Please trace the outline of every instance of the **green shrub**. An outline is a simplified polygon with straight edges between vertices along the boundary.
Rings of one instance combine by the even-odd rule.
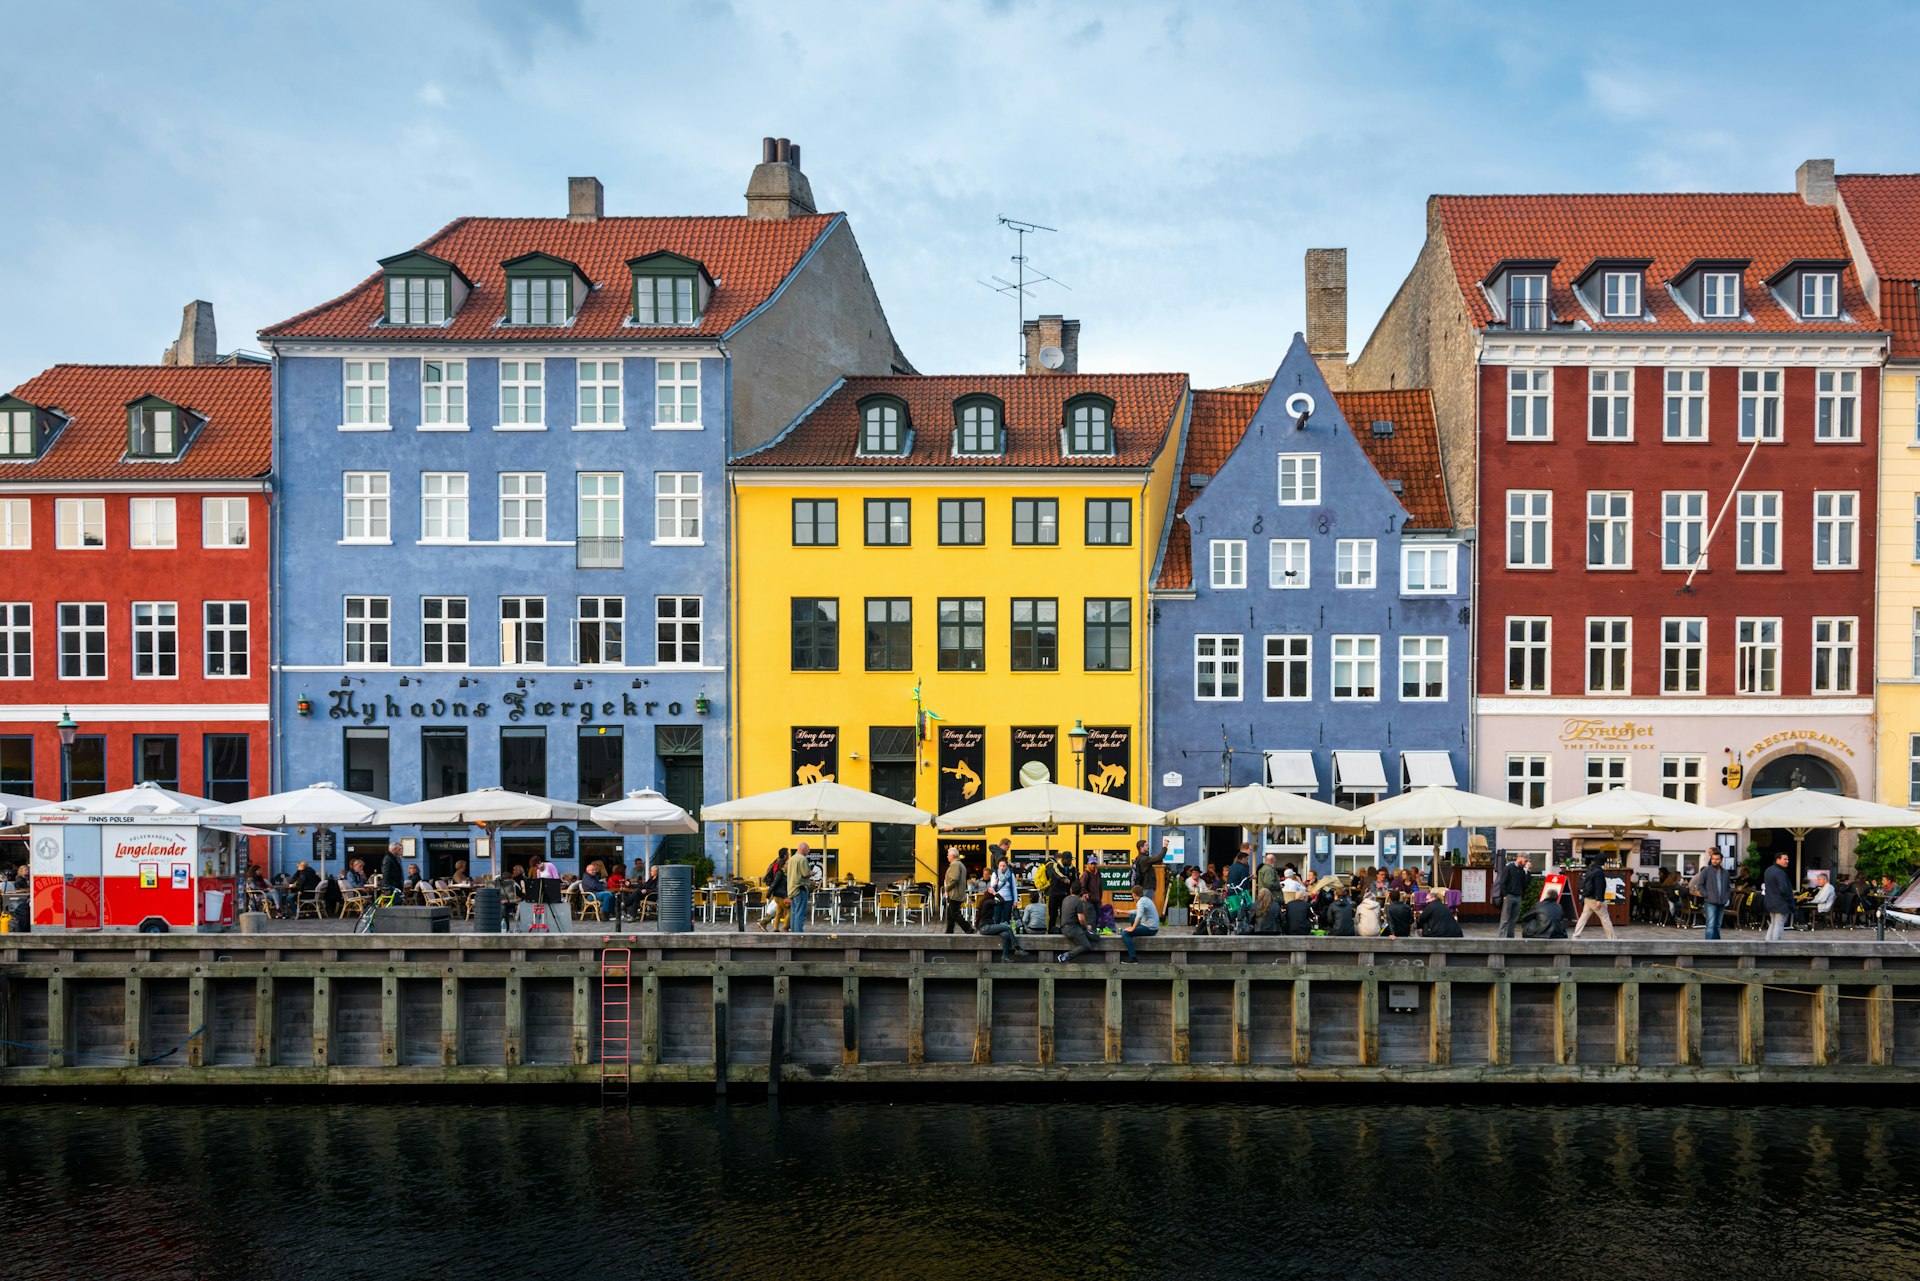
[[[1920,829],[1879,828],[1862,831],[1856,849],[1856,868],[1863,878],[1876,883],[1884,875],[1891,875],[1896,881],[1904,884],[1920,866]]]
[[[662,864],[687,864],[693,867],[693,882],[696,887],[706,884],[713,876],[715,869],[715,862],[703,852],[692,856],[681,855],[664,857],[658,860]]]

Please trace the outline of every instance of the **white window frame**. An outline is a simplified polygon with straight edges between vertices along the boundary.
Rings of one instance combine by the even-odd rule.
[[[459,544],[467,542],[469,534],[470,490],[467,472],[422,472],[421,477],[421,520],[420,543]]]
[[[1783,371],[1777,368],[1747,369],[1738,370],[1739,406],[1737,439],[1742,443],[1752,443],[1757,437],[1767,443],[1782,443],[1784,439],[1783,408]]]
[[[1505,620],[1505,666],[1503,678],[1506,695],[1518,697],[1541,697],[1550,695],[1552,686],[1552,618],[1548,616],[1508,616]],[[1530,676],[1537,670],[1540,680],[1539,688],[1515,688],[1513,684],[1514,661],[1516,654],[1521,656],[1525,672]]]
[[[0,681],[32,679],[34,654],[32,617],[34,608],[31,602],[0,602]]]
[[[697,359],[683,360],[662,357],[655,361],[655,399],[654,430],[680,430],[695,431],[703,429],[701,406],[701,378],[700,363]],[[691,389],[692,419],[687,419],[687,389]],[[905,428],[903,423],[898,430],[904,435]]]
[[[576,598],[576,611],[573,638],[573,656],[575,663],[584,666],[625,667],[625,617],[623,596],[582,596]],[[580,639],[589,626],[599,630],[599,659],[593,660],[584,657]],[[615,639],[609,641],[610,629]]]
[[[1625,753],[1590,752],[1585,754],[1585,772],[1586,794],[1592,795],[1617,788],[1628,788],[1631,783],[1631,756]]]
[[[1707,491],[1662,491],[1662,524],[1661,529],[1662,569],[1672,571],[1692,571],[1697,564],[1702,570],[1706,567],[1705,548],[1708,523],[1707,510]]]
[[[420,598],[421,638],[421,664],[426,667],[445,668],[463,668],[469,666],[473,631],[469,598],[463,595],[455,596],[426,595]],[[461,635],[457,642],[451,636],[456,627]],[[431,607],[438,605],[438,617],[432,617]],[[436,644],[439,650],[439,658],[433,656]]]
[[[135,601],[130,603],[130,674],[135,681],[175,680],[179,678],[180,647],[178,606],[176,601]],[[142,673],[143,664],[157,668],[169,658],[174,669],[170,672],[152,670]],[[171,639],[171,654],[164,653],[161,642],[163,638]]]
[[[1860,677],[1858,659],[1859,628],[1857,617],[1832,616],[1812,618],[1812,665],[1811,692],[1815,695],[1850,695],[1856,691]],[[1848,678],[1844,686],[1833,678],[1843,656]],[[1828,669],[1825,681],[1821,677],[1823,661]]]
[[[1632,534],[1633,492],[1629,490],[1591,490],[1587,492],[1586,568],[1590,571],[1631,571],[1634,564]],[[1600,531],[1601,560],[1595,560],[1595,528]]]
[[[243,496],[209,496],[202,499],[202,549],[241,550],[250,546],[250,514],[249,499]]]
[[[544,596],[500,596],[498,604],[500,666],[505,667],[545,667],[547,651],[547,602]]]
[[[699,667],[704,661],[704,603],[702,597],[694,595],[663,595],[655,597],[655,656],[657,665],[663,667]],[[671,646],[676,656],[670,659],[661,657],[662,648]],[[680,656],[689,644],[694,648],[694,658]]]
[[[1669,368],[1664,371],[1663,439],[1672,443],[1703,443],[1710,438],[1709,400],[1711,380],[1707,368],[1686,368]]]
[[[1320,455],[1307,453],[1303,454],[1281,454],[1277,456],[1277,503],[1282,506],[1316,506],[1320,500]]]
[[[1703,273],[1701,285],[1701,316],[1703,320],[1738,320],[1744,313],[1741,272],[1708,271]]]
[[[1860,378],[1857,370],[1815,370],[1816,385],[1815,443],[1857,443],[1861,438],[1860,410],[1859,403]]]
[[[1269,588],[1276,590],[1294,590],[1311,588],[1311,560],[1310,541],[1306,539],[1270,539],[1269,544]]]
[[[1704,757],[1699,754],[1663,754],[1661,758],[1661,793],[1668,798],[1694,804],[1701,804],[1704,781]]]
[[[25,498],[0,499],[0,550],[30,550],[32,546],[31,511],[31,501]]]
[[[1507,520],[1506,567],[1510,569],[1551,570],[1553,561],[1552,518],[1552,490],[1507,490],[1506,495]],[[1516,547],[1521,555],[1516,558]]]
[[[1662,695],[1700,696],[1706,693],[1707,651],[1707,619],[1703,617],[1662,617],[1661,622],[1661,666],[1660,691]]]
[[[175,549],[177,545],[177,503],[173,497],[133,497],[129,503],[129,547],[133,549]]]
[[[1505,313],[1503,318],[1507,328],[1528,332],[1544,332],[1551,328],[1552,318],[1549,277],[1547,273],[1535,271],[1515,271],[1507,276],[1504,303]],[[1536,306],[1540,323],[1517,324],[1515,317],[1516,311],[1525,308],[1529,321]]]
[[[1590,695],[1631,696],[1633,681],[1633,656],[1632,652],[1633,620],[1630,616],[1590,616],[1585,619],[1585,694]],[[1604,656],[1603,669],[1610,673],[1616,666],[1616,655],[1621,681],[1618,687],[1594,684],[1596,652]],[[1595,639],[1595,624],[1600,624],[1605,630],[1599,641]]]
[[[213,601],[202,602],[203,676],[214,680],[244,679],[250,675],[251,603],[244,600]],[[216,671],[216,658],[226,670]]]
[[[1448,658],[1448,639],[1443,635],[1410,635],[1400,637],[1399,654],[1399,702],[1445,702],[1449,695],[1447,666]],[[1438,672],[1439,694],[1421,692],[1411,696],[1406,693],[1409,664],[1418,670],[1417,688],[1423,692],[1432,682],[1431,677]]]
[[[1310,702],[1312,698],[1312,635],[1303,633],[1267,634],[1264,639],[1262,672],[1263,684],[1263,702]],[[1275,693],[1274,673],[1277,667],[1281,672],[1280,686],[1283,690],[1298,681],[1302,691],[1298,693]]]
[[[1330,693],[1333,702],[1380,702],[1380,637],[1376,635],[1348,634],[1331,636],[1330,641],[1331,666]],[[1368,683],[1364,676],[1371,672],[1372,694],[1359,693]]]
[[[1634,439],[1633,390],[1633,368],[1590,368],[1589,374],[1588,441],[1630,442]]]
[[[1242,701],[1244,694],[1244,648],[1242,635],[1202,633],[1194,636],[1194,700],[1213,702]],[[1212,693],[1203,692],[1203,673],[1212,676]]]
[[[1456,544],[1437,544],[1403,543],[1401,551],[1401,596],[1451,596],[1455,591]]]
[[[1551,801],[1551,757],[1544,753],[1508,753],[1505,758],[1506,764],[1505,776],[1508,801],[1538,809]],[[1516,785],[1520,799],[1515,801]]]
[[[392,665],[392,621],[391,596],[350,595],[343,598],[343,665],[350,667],[388,667]],[[358,644],[363,652],[358,660],[353,658],[356,630],[361,634]],[[383,648],[386,656],[375,661],[370,655]],[[359,618],[353,616],[356,603],[360,608]]]
[[[657,545],[702,545],[704,541],[702,512],[703,494],[703,478],[700,472],[657,472],[655,476],[655,535],[653,542]]]
[[[110,652],[108,641],[107,606],[105,602],[62,602],[56,603],[56,673],[59,680],[107,680],[110,674]],[[96,636],[99,640],[99,672],[90,674],[85,670],[90,656],[88,638]],[[66,670],[69,654],[77,654],[82,668],[80,675],[68,675]],[[66,618],[68,610],[79,610],[76,623],[69,627]],[[77,650],[69,646],[69,639],[77,641]]]
[[[1778,617],[1738,617],[1736,621],[1736,694],[1744,696],[1776,696],[1780,693],[1782,619]],[[1916,619],[1920,621],[1920,611],[1916,611]]]
[[[391,431],[388,397],[388,362],[383,359],[348,359],[342,361],[343,397],[342,431]]]
[[[505,543],[543,543],[547,541],[547,476],[545,472],[499,472],[499,516],[498,541]]]
[[[582,472],[577,475],[576,537],[616,537],[624,539],[624,472]],[[589,493],[590,488],[598,492]]]
[[[1800,292],[1799,307],[1801,320],[1833,320],[1841,317],[1840,304],[1839,273],[1834,271],[1802,271],[1800,275]]]
[[[467,362],[463,359],[423,359],[421,363],[421,412],[419,430],[424,432],[469,431],[467,388]],[[440,372],[437,378],[432,375],[436,369]]]
[[[101,498],[58,498],[55,503],[56,525],[56,550],[89,550],[104,549],[106,545],[105,499]],[[91,543],[86,541],[90,532],[97,540]]]
[[[1245,539],[1214,539],[1209,541],[1209,586],[1215,590],[1241,590],[1247,588],[1247,544]]]
[[[498,384],[499,412],[495,431],[545,431],[545,399],[544,361],[540,359],[503,359],[498,362]]]
[[[1741,571],[1779,572],[1783,567],[1781,512],[1783,495],[1780,491],[1743,491],[1736,496],[1736,569]],[[1760,557],[1748,554],[1770,550],[1770,556]]]
[[[624,362],[619,359],[583,359],[576,361],[576,420],[574,431],[625,431]]]
[[[1621,271],[1604,271],[1602,277],[1602,316],[1607,319],[1639,319],[1643,314],[1641,299],[1642,293],[1642,273],[1636,270]]]
[[[343,512],[342,543],[351,544],[386,545],[391,543],[391,475],[384,471],[352,471],[342,473]],[[356,521],[356,510],[364,531],[357,535],[353,532]]]
[[[1857,491],[1815,491],[1814,498],[1813,566],[1815,570],[1847,571],[1859,569],[1859,495]]]
[[[1377,539],[1338,539],[1336,543],[1336,590],[1372,590],[1377,584]]]
[[[1511,441],[1551,441],[1554,437],[1553,412],[1553,368],[1521,367],[1508,367],[1507,439]]]

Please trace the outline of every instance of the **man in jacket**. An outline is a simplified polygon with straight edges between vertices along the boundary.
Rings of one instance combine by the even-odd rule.
[[[397,891],[403,888],[404,878],[400,856],[402,848],[401,842],[395,841],[389,844],[381,865],[380,876],[383,888],[389,891]]]
[[[1704,940],[1719,940],[1725,911],[1730,901],[1731,884],[1720,849],[1716,848],[1709,852],[1707,861],[1701,866],[1689,883],[1689,890],[1700,899],[1704,909],[1705,925]]]
[[[1243,841],[1237,857],[1228,870],[1226,880],[1229,891],[1240,889],[1245,886],[1252,874],[1251,844]]]
[[[1061,920],[1062,905],[1073,889],[1074,874],[1069,857],[1065,851],[1054,851],[1046,890],[1047,912],[1047,928],[1049,933],[1058,932]]]
[[[1090,929],[1098,930],[1105,897],[1104,883],[1102,879],[1099,856],[1090,852],[1086,857],[1086,866],[1082,874],[1078,889],[1080,897],[1084,900]]]
[[[1557,889],[1549,889],[1526,915],[1521,924],[1521,934],[1526,938],[1564,939],[1568,935]]]
[[[1136,898],[1143,897],[1153,897],[1157,895],[1159,880],[1154,859],[1145,840],[1140,840],[1136,846],[1136,855],[1131,865],[1130,878],[1130,887]]]
[[[764,873],[767,894],[776,905],[774,913],[763,917],[756,927],[763,931],[771,930],[779,933],[788,924],[789,906],[786,884],[786,864],[789,858],[788,852],[782,847]]]
[[[1284,932],[1289,935],[1306,936],[1313,932],[1313,921],[1311,905],[1305,897],[1294,897],[1283,905]]]
[[[1055,954],[1056,963],[1066,964],[1082,954],[1097,951],[1089,932],[1094,919],[1085,900],[1078,893],[1068,894],[1063,903],[1060,931],[1072,949]]]
[[[1769,923],[1765,937],[1767,941],[1780,941],[1795,909],[1792,880],[1788,870],[1789,856],[1784,850],[1765,871],[1762,884],[1764,908],[1769,915]]]
[[[1463,932],[1443,894],[1435,892],[1420,911],[1419,918],[1420,934],[1426,938],[1463,938]]]
[[[1575,940],[1579,937],[1590,916],[1599,920],[1607,939],[1616,938],[1612,925],[1607,897],[1607,880],[1601,860],[1597,857],[1591,857],[1580,883],[1581,911],[1571,935]]]
[[[1519,854],[1502,871],[1500,890],[1502,906],[1499,938],[1513,938],[1521,912],[1522,901],[1530,880],[1530,860],[1526,854]]]
[[[810,859],[810,846],[802,841],[787,862],[787,887],[791,913],[790,932],[804,932],[808,915],[812,870]]]
[[[967,871],[959,850],[949,849],[948,862],[943,881],[943,894],[946,925],[944,933],[951,934],[957,925],[964,933],[974,933],[973,927],[967,923],[962,914],[966,895]]]

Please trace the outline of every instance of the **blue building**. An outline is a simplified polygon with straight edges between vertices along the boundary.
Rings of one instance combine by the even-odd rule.
[[[771,437],[839,376],[905,369],[844,215],[817,213],[794,146],[768,139],[741,217],[605,217],[599,181],[571,178],[566,218],[460,218],[341,296],[262,333],[276,361],[275,785],[284,789],[323,780],[404,803],[489,786],[600,803],[652,786],[690,809],[730,791],[726,457]],[[501,869],[542,848],[570,871],[592,857],[623,858],[635,868],[651,843],[584,827],[503,839]],[[419,832],[412,857],[435,876],[480,853],[460,830]],[[313,853],[374,854],[387,837],[316,833]],[[720,834],[671,838],[667,852],[729,861]]]
[[[1153,591],[1153,804],[1167,810],[1228,788],[1260,781],[1353,809],[1420,783],[1469,785],[1470,554],[1448,508],[1430,396],[1424,390],[1334,393],[1299,334],[1264,392],[1196,391],[1189,437]],[[1266,833],[1267,849],[1323,873],[1431,857],[1437,836],[1408,832],[1353,837],[1298,830]],[[1210,861],[1226,862],[1243,834],[1236,828],[1187,832]]]

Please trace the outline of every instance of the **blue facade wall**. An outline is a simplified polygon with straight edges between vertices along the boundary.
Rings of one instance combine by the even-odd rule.
[[[659,727],[701,728],[704,797],[724,796],[727,788],[727,546],[725,477],[729,363],[711,345],[678,358],[700,361],[701,427],[655,430],[655,359],[614,350],[590,358],[621,358],[622,429],[576,429],[578,355],[555,356],[537,347],[434,352],[466,363],[468,430],[422,429],[420,349],[356,347],[351,359],[387,359],[390,431],[343,430],[343,357],[297,351],[280,355],[275,389],[280,485],[276,612],[276,789],[329,780],[346,786],[344,729],[380,725],[390,730],[390,799],[404,803],[422,798],[423,728],[466,727],[469,789],[499,784],[502,728],[546,727],[548,795],[577,796],[579,728],[619,727],[625,740],[624,788],[661,787],[664,767],[655,745]],[[578,474],[621,472],[624,489],[622,566],[577,568]],[[343,473],[383,470],[391,476],[390,545],[343,543]],[[624,597],[626,654],[621,665],[580,665],[572,650],[577,601],[578,596]],[[430,471],[468,474],[468,542],[461,546],[421,542],[421,473]],[[654,545],[656,472],[701,474],[702,544]],[[500,543],[500,474],[539,471],[546,475],[546,541],[542,544]],[[469,603],[468,662],[460,667],[423,667],[421,597],[464,596]],[[547,660],[544,666],[501,667],[499,600],[503,595],[545,597]],[[499,429],[499,360],[544,357],[545,430]],[[391,662],[384,667],[346,665],[343,611],[347,596],[391,598]],[[663,666],[655,660],[655,597],[700,597],[702,655],[698,666]],[[630,865],[659,839],[627,838],[623,852]],[[277,866],[308,856],[306,847],[279,841]],[[587,825],[580,838],[606,835]]]
[[[1311,751],[1320,800],[1334,801],[1334,751],[1378,751],[1391,795],[1401,789],[1401,752],[1447,752],[1460,787],[1469,787],[1470,546],[1448,534],[1404,531],[1408,513],[1364,452],[1298,334],[1239,444],[1171,528],[1168,537],[1191,539],[1195,582],[1192,593],[1156,592],[1153,639],[1153,804],[1165,810],[1200,799],[1201,789],[1264,782],[1267,750]],[[1348,701],[1332,698],[1332,641],[1335,636],[1378,636],[1380,665],[1377,697]],[[1446,639],[1445,697],[1433,702],[1400,697],[1400,637],[1441,636]],[[1264,661],[1267,636],[1307,636],[1311,640],[1310,697],[1293,701],[1269,699]],[[1196,695],[1196,636],[1239,636],[1243,667],[1238,697],[1203,699]],[[1442,596],[1403,593],[1401,548],[1406,543],[1444,546],[1452,554],[1454,590]],[[1320,492],[1316,503],[1281,505],[1278,480],[1281,454],[1318,458]],[[1375,541],[1375,586],[1357,589],[1336,586],[1336,546],[1341,538]],[[1306,540],[1309,563],[1306,588],[1270,586],[1270,541]],[[1214,539],[1245,540],[1247,563],[1244,588],[1215,588],[1208,556]],[[1360,853],[1328,842],[1322,854],[1318,835],[1282,851],[1290,862],[1309,852],[1316,872],[1330,871],[1333,853]],[[1286,403],[1300,392],[1314,405],[1303,429]],[[1207,833],[1187,829],[1188,850],[1205,850]]]

